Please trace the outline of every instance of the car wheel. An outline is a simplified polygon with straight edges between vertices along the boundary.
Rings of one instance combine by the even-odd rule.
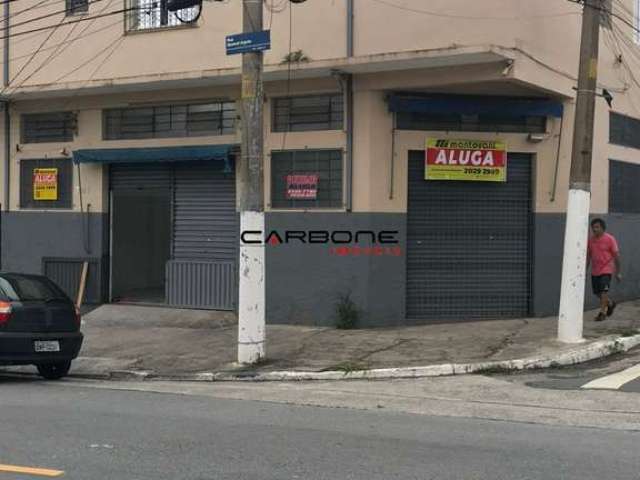
[[[38,371],[41,376],[46,379],[51,380],[57,380],[67,375],[70,369],[71,365],[71,361],[63,361],[65,362],[60,362],[44,364],[40,364],[36,365]]]

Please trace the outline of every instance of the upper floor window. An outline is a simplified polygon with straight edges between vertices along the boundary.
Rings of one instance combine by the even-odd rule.
[[[609,213],[640,213],[640,189],[637,188],[640,183],[640,165],[611,160],[609,168]]]
[[[173,105],[112,109],[104,110],[103,115],[103,138],[107,140],[161,138],[235,134],[236,104],[232,101],[223,101],[214,103],[181,105]]]
[[[488,132],[521,133],[545,133],[547,117],[543,116],[528,116],[522,115],[512,116],[508,114],[472,114],[417,112],[397,112],[397,128],[403,130],[449,131]]]
[[[635,118],[612,112],[610,114],[609,137],[609,141],[610,143],[633,148],[640,149],[640,120]]]
[[[79,13],[84,13],[88,12],[89,8],[89,0],[65,0],[66,15],[71,15]]]
[[[273,99],[272,118],[272,131],[277,132],[291,132],[321,130],[341,130],[343,126],[343,94],[335,94],[277,98]]]
[[[177,16],[175,12],[170,12],[167,7],[167,0],[127,0],[126,3],[129,9],[126,14],[126,26],[128,31],[134,31],[155,29],[180,26],[195,19],[199,12],[199,7],[195,7],[181,10]]]
[[[76,117],[73,112],[55,112],[51,113],[43,113],[23,114],[21,117],[21,142],[26,144],[31,143],[63,142],[68,142],[73,141],[73,137],[77,126]]]

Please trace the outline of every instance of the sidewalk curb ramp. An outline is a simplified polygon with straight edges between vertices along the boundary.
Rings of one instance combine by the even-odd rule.
[[[494,373],[551,368],[574,365],[606,357],[618,353],[622,353],[640,345],[640,334],[622,337],[609,337],[553,355],[510,360],[469,363],[453,363],[411,367],[387,368],[364,370],[296,371],[283,371],[261,372],[238,368],[238,371],[205,372],[167,375],[157,372],[138,370],[118,370],[93,374],[71,373],[70,378],[80,378],[110,380],[155,380],[197,382],[237,381],[254,382],[279,381],[306,381],[403,379],[448,376],[468,374]]]

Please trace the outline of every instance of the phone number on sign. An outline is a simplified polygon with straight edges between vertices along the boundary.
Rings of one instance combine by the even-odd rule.
[[[469,174],[490,175],[500,175],[501,171],[500,169],[476,168],[465,168],[464,171],[465,174]]]

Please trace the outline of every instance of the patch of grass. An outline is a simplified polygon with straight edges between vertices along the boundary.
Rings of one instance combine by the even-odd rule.
[[[351,298],[351,293],[340,295],[336,304],[336,328],[347,330],[356,328],[360,319],[361,313],[359,308]]]
[[[340,371],[346,374],[357,371],[367,370],[369,365],[355,361],[344,361],[321,370],[322,371]]]
[[[513,374],[515,370],[500,366],[492,366],[490,367],[486,367],[472,372],[473,374],[484,375]]]

